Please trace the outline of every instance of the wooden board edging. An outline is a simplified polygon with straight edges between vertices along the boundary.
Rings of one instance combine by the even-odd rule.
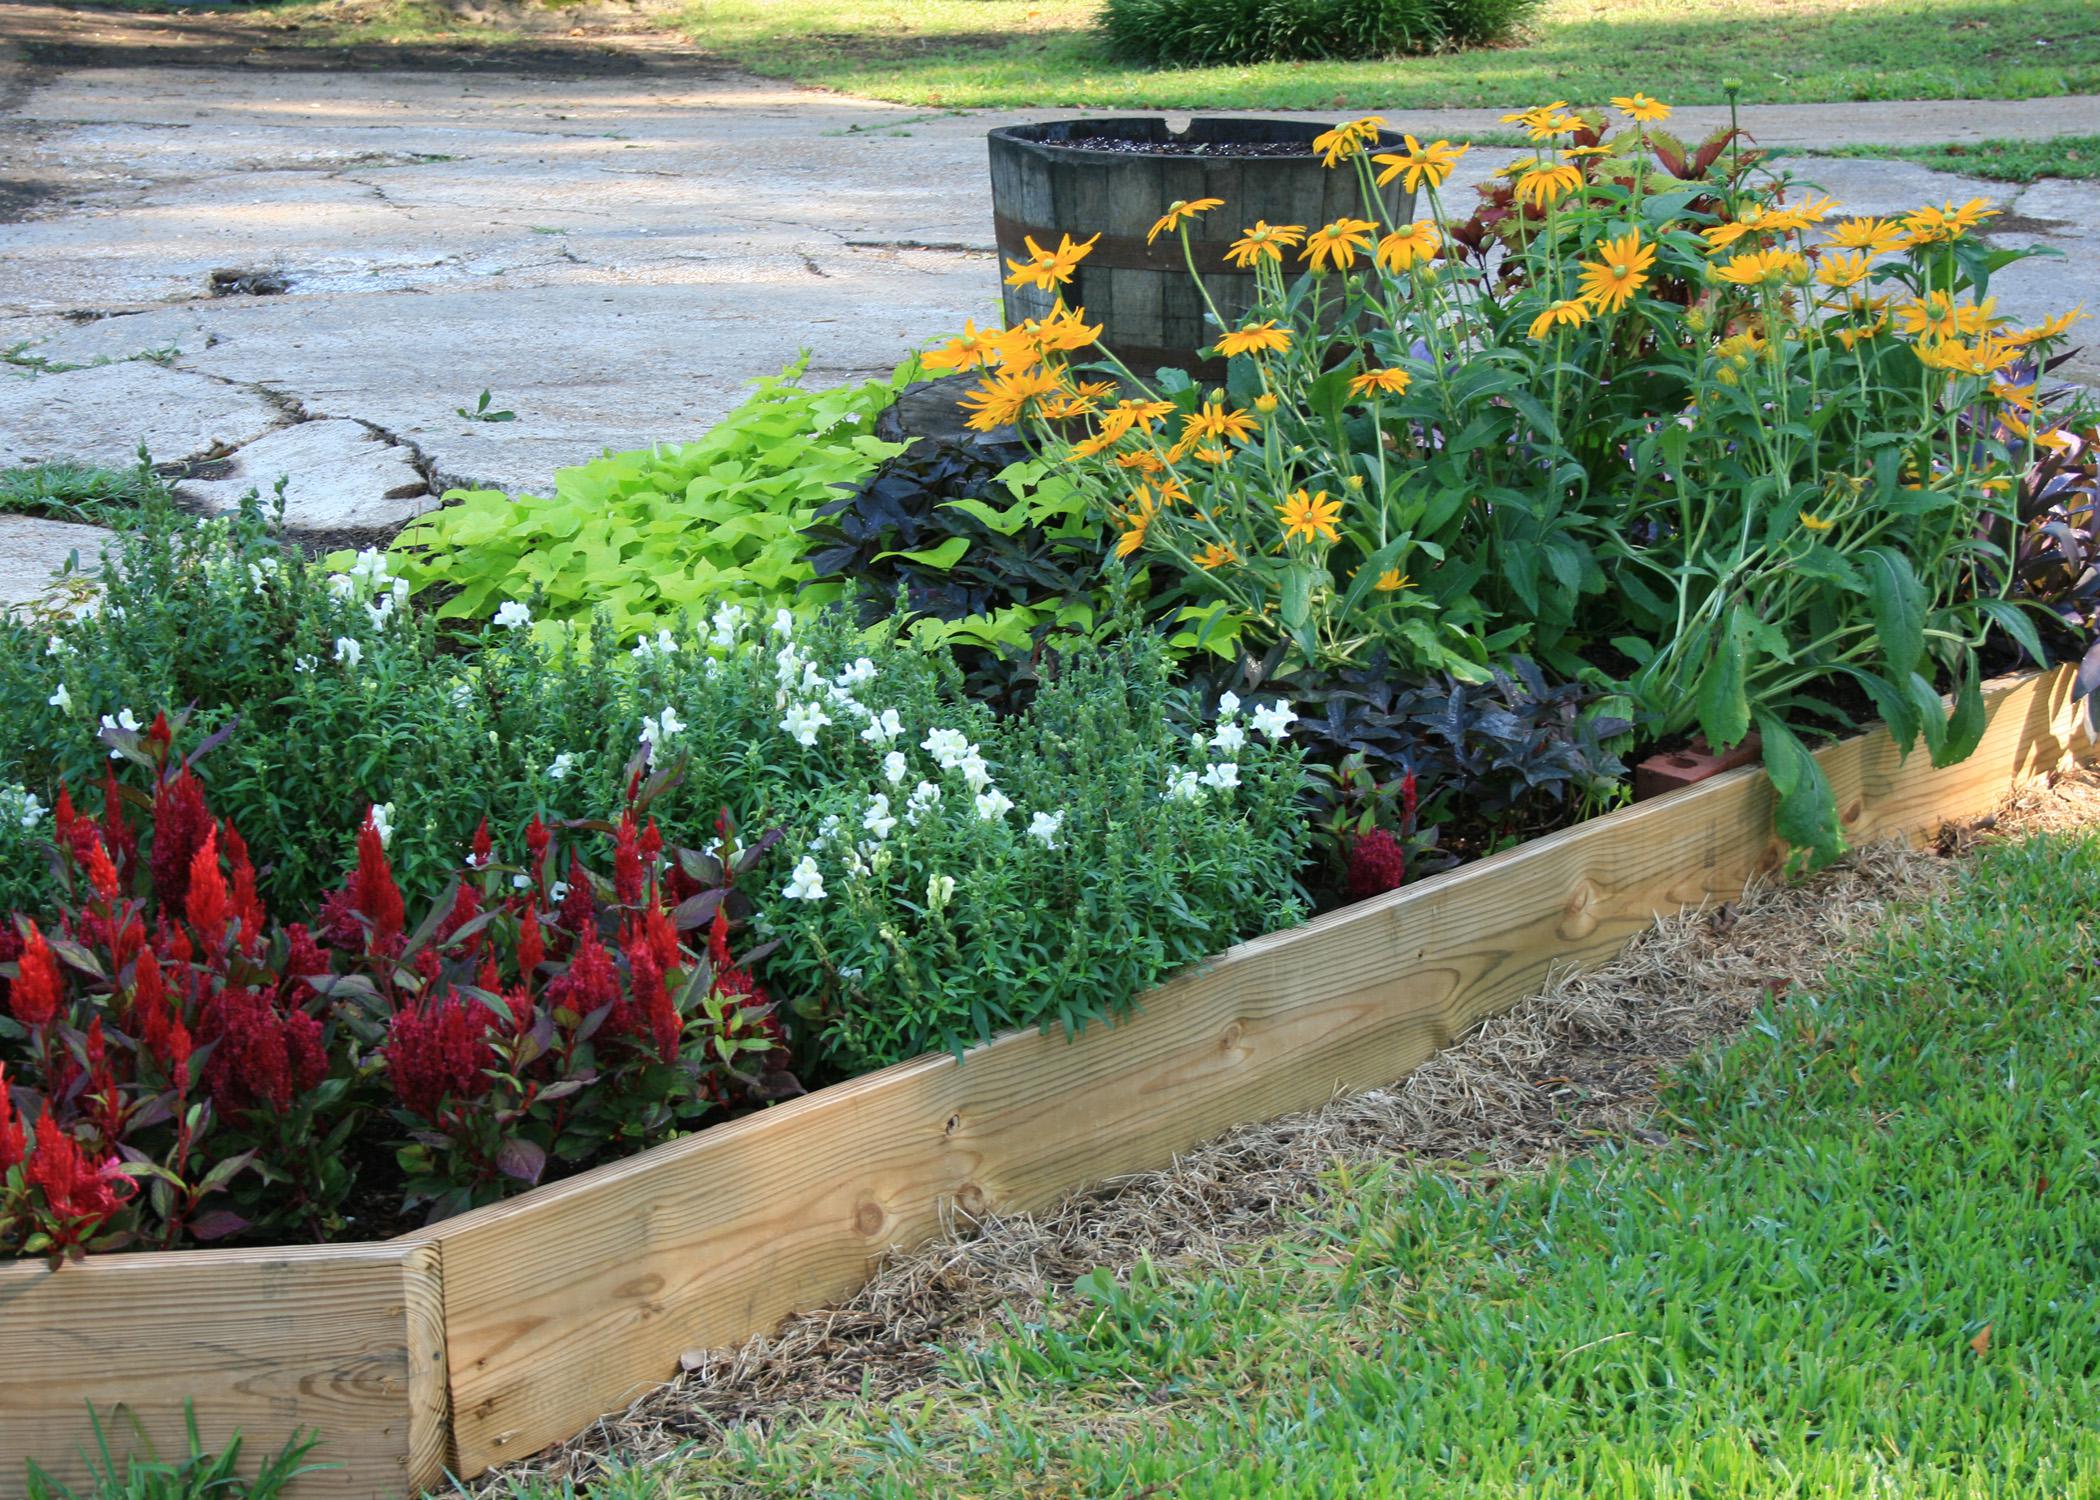
[[[243,1437],[244,1472],[301,1428],[320,1429],[325,1445],[311,1460],[338,1466],[299,1482],[299,1495],[357,1497],[410,1495],[441,1479],[448,1441],[439,1247],[410,1239],[335,1245],[97,1255],[54,1270],[42,1261],[0,1262],[0,1497],[20,1497],[29,1459],[76,1489],[88,1478],[81,1455],[92,1452],[91,1401],[116,1452],[139,1451],[138,1431],[164,1459],[186,1453],[184,1403],[193,1403],[202,1441],[217,1450],[237,1432]]]
[[[1087,1182],[1156,1167],[1221,1131],[1397,1080],[1480,1018],[1533,992],[1555,968],[1600,962],[1665,911],[1738,894],[1747,878],[1779,865],[1770,783],[1759,768],[1745,768],[1238,947],[1147,996],[1136,1017],[1068,1040],[1061,1031],[1009,1033],[956,1061],[921,1057],[437,1225],[427,1237],[441,1245],[454,1472],[468,1476],[560,1441],[674,1373],[681,1352],[731,1345],[856,1289],[887,1251],[932,1238],[948,1202],[970,1212],[1032,1210]],[[1878,729],[1820,751],[1849,839],[1921,834],[1990,810],[2020,784],[2090,750],[2068,668],[1988,685],[1989,726],[1974,756],[1943,771],[1901,756]]]

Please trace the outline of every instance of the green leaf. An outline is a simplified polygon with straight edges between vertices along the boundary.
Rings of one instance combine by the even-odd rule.
[[[1946,711],[1942,697],[1929,679],[1914,671],[1903,680],[1908,694],[1918,713],[1918,724],[1934,766],[1941,766],[1943,750],[1947,739]]]
[[[1906,758],[1915,747],[1921,731],[1921,721],[1917,705],[1904,690],[1877,674],[1858,668],[1849,667],[1842,669],[1857,681],[1873,702],[1892,739]]]
[[[1981,692],[1979,668],[1975,655],[1969,652],[1954,697],[1953,711],[1948,722],[1944,742],[1933,759],[1935,768],[1943,768],[1964,760],[1976,750],[1987,726],[1987,713]]]
[[[930,549],[889,551],[877,554],[875,560],[897,557],[944,570],[953,566],[969,548],[970,542],[967,537],[953,536]]]
[[[2033,662],[2042,663],[2047,659],[2031,614],[2019,602],[1995,598],[1984,598],[1977,601],[1978,607],[2025,651]]]
[[[1809,868],[1819,867],[1842,855],[1846,846],[1838,818],[1834,795],[1820,764],[1785,723],[1771,714],[1757,715],[1765,768],[1778,796],[1775,831],[1793,848],[1809,852]]]
[[[1907,556],[1890,548],[1870,548],[1861,554],[1860,562],[1867,587],[1869,606],[1888,665],[1896,676],[1916,671],[1924,659],[1926,595]]]
[[[1702,674],[1696,696],[1696,709],[1702,733],[1715,750],[1725,750],[1739,743],[1747,733],[1753,716],[1747,693],[1748,659],[1747,631],[1742,626],[1743,606],[1732,606],[1727,623],[1718,634],[1715,651]]]

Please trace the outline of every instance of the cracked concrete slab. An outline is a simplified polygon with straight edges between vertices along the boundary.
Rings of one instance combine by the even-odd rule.
[[[135,463],[142,445],[156,465],[215,457],[258,438],[285,420],[279,409],[252,392],[192,371],[135,360],[75,370],[17,375],[0,380],[0,465],[17,466],[48,461],[69,460],[122,469]]]
[[[220,474],[181,481],[174,486],[176,496],[208,514],[234,512],[251,490],[272,505],[280,476],[285,481],[283,526],[294,533],[390,533],[436,504],[410,449],[387,442],[358,422],[338,419],[303,422],[268,433],[238,450]]]
[[[25,221],[0,224],[0,345],[59,365],[160,354],[169,370],[311,417],[356,421],[410,446],[435,482],[544,492],[556,470],[604,450],[691,439],[740,399],[749,381],[811,350],[810,380],[826,383],[886,372],[907,349],[996,313],[1000,270],[993,251],[983,133],[995,125],[1081,111],[958,114],[915,110],[722,73],[688,63],[601,77],[429,72],[213,71],[206,90],[184,69],[84,68],[43,78],[8,116],[22,172],[64,186]],[[1888,212],[1931,199],[1990,196],[2012,209],[1996,242],[2050,246],[2064,258],[2013,267],[1997,286],[2002,311],[2030,319],[2083,300],[2100,311],[2100,258],[2074,206],[2090,185],[2049,182],[2022,190],[1883,161],[1799,157],[1792,164],[1861,211]],[[1766,146],[2100,132],[2100,99],[1967,104],[1758,107],[1745,120]],[[1493,111],[1386,111],[1394,128],[1452,136],[1496,125]],[[212,271],[276,271],[288,284],[281,296],[208,296]],[[517,421],[479,424],[456,415],[486,386]],[[1466,158],[1459,193],[1514,156],[1481,148]],[[1687,108],[1675,123],[1697,135],[1723,114]],[[2069,372],[2100,379],[2100,359],[2085,353]],[[102,414],[121,431],[143,418],[121,409]]]
[[[0,514],[0,610],[39,599],[50,584],[53,575],[69,568],[87,575],[99,570],[101,549],[114,535],[103,528],[22,515]]]

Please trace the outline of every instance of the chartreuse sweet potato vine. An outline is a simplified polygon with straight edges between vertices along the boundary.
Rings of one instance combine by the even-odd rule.
[[[902,448],[871,436],[873,420],[912,374],[909,362],[889,378],[813,392],[799,387],[807,354],[779,376],[759,380],[757,392],[696,441],[613,455],[558,472],[553,496],[511,498],[499,491],[453,491],[445,507],[410,524],[394,542],[390,563],[418,592],[438,584],[456,591],[437,610],[446,619],[486,619],[505,601],[536,599],[541,619],[585,619],[606,608],[619,635],[630,639],[726,597],[753,607],[827,603],[838,587],[801,588],[811,577],[803,534],[822,507]]]
[[[1005,333],[970,333],[926,357],[929,367],[986,371],[965,405],[982,428],[1019,420],[1116,530],[1115,554],[1170,580],[1167,601],[1184,623],[1317,677],[1379,660],[1405,679],[1441,672],[1477,681],[1518,653],[1631,701],[1651,739],[1697,730],[1721,748],[1761,733],[1787,837],[1825,857],[1843,847],[1830,791],[1801,737],[1863,717],[1836,704],[1870,705],[1906,749],[1922,740],[1937,765],[1968,755],[1982,727],[1980,650],[1995,633],[2033,659],[2044,653],[2010,549],[2026,527],[2021,485],[2042,464],[2085,441],[2068,429],[2083,413],[2036,380],[2078,314],[2018,328],[1994,306],[1991,276],[2028,252],[1990,248],[1974,232],[1998,213],[1980,200],[1924,206],[1900,218],[1841,217],[1838,203],[1761,166],[1746,137],[1731,129],[1691,150],[1663,131],[1670,106],[1634,93],[1605,113],[1555,103],[1508,116],[1539,148],[1494,176],[1466,215],[1441,194],[1465,147],[1441,140],[1376,155],[1377,118],[1337,127],[1315,143],[1327,166],[1360,177],[1364,215],[1319,226],[1258,222],[1241,230],[1227,256],[1260,286],[1251,311],[1228,319],[1212,303],[1213,354],[1231,362],[1224,388],[1201,389],[1178,371],[1131,372],[1113,357],[1076,367],[1100,334],[1074,306]],[[1054,290],[1069,285],[1092,242],[1070,238],[1012,266],[1012,281]],[[1153,231],[1189,247],[1191,226],[1232,206],[1206,199],[1172,205]],[[1374,188],[1397,179],[1421,197],[1422,217],[1395,222]]]

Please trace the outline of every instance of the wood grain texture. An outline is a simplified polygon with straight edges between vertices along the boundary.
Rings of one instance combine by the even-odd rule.
[[[1132,1021],[1081,1035],[1013,1033],[955,1061],[925,1058],[858,1079],[439,1226],[456,1471],[471,1474],[560,1440],[674,1372],[681,1351],[730,1344],[856,1288],[887,1249],[929,1239],[948,1201],[974,1210],[1037,1208],[1085,1182],[1166,1164],[1177,1153],[1219,1132],[1399,1078],[1476,1021],[1535,990],[1554,967],[1602,961],[1664,911],[1738,893],[1747,877],[1779,863],[1768,780],[1747,768],[1232,950],[1206,970],[1154,991]],[[1991,685],[1989,730],[1974,757],[1946,771],[1900,757],[1879,733],[1821,752],[1850,836],[1918,835],[1989,810],[2019,783],[2064,761],[2075,737],[2068,672]]]
[[[92,1401],[119,1452],[135,1446],[131,1415],[163,1457],[185,1452],[183,1402],[192,1400],[205,1443],[218,1448],[238,1430],[248,1456],[275,1451],[299,1428],[319,1429],[326,1443],[313,1459],[342,1466],[300,1482],[299,1496],[401,1496],[441,1479],[445,1442],[442,1301],[435,1246],[397,1241],[376,1244],[111,1255],[51,1270],[41,1262],[0,1266],[0,1497],[22,1494],[25,1461],[33,1459],[71,1485],[85,1478],[80,1456],[93,1442],[87,1411]]]

